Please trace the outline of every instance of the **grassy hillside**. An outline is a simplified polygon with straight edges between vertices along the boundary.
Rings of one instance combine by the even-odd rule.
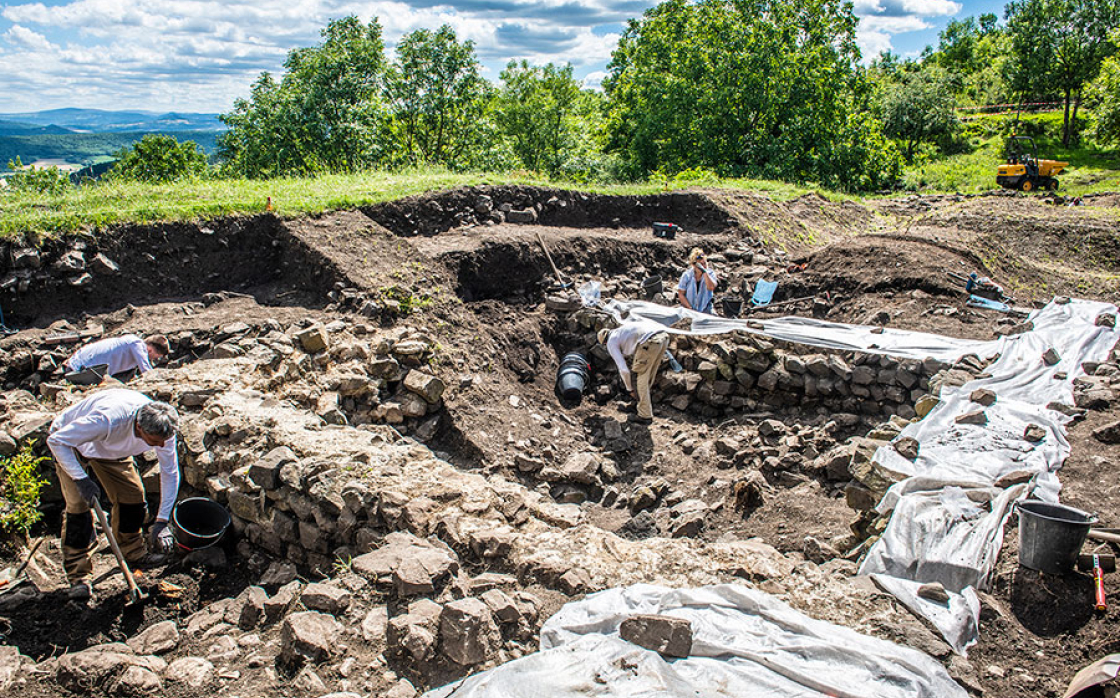
[[[325,176],[313,179],[237,180],[206,180],[165,185],[105,182],[74,188],[59,196],[39,195],[0,189],[0,238],[23,234],[50,235],[118,223],[166,220],[190,220],[237,214],[255,214],[264,211],[271,197],[273,210],[280,215],[315,214],[330,210],[347,209],[436,190],[475,185],[525,184],[618,194],[645,194],[694,186],[718,186],[723,188],[764,192],[773,199],[783,200],[821,189],[784,183],[755,180],[719,180],[713,177],[699,177],[694,173],[673,179],[630,185],[593,186],[548,180],[525,173],[447,173],[428,169],[394,173],[380,172]]]
[[[1035,139],[1039,158],[1065,161],[1071,163],[1059,178],[1061,194],[1078,195],[1102,191],[1120,191],[1120,152],[1098,150],[1082,146],[1071,148],[1062,148],[1060,136],[1063,116],[1060,112],[1024,116],[1016,123],[1013,117],[1000,115],[979,118],[967,123],[963,135],[970,142],[971,151],[943,157],[909,167],[904,176],[905,189],[929,192],[950,192],[973,193],[995,188],[996,168],[1004,162],[1005,136],[1013,130],[1020,135],[1028,135]]]

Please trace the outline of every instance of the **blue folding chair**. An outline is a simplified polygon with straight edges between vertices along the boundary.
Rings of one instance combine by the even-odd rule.
[[[752,307],[766,307],[772,300],[775,292],[778,286],[778,282],[772,281],[759,280],[756,285],[750,301]]]

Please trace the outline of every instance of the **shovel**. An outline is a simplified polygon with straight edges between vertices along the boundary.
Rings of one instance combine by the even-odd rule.
[[[562,290],[570,288],[572,286],[572,282],[564,282],[563,277],[554,263],[548,250],[539,232],[536,233],[539,242],[541,245],[557,280]]]
[[[0,589],[2,589],[10,584],[14,587],[18,583],[18,579],[30,562],[36,552],[44,540],[43,538],[39,538],[30,548],[25,560],[22,562],[11,576],[0,579]],[[10,571],[6,569],[1,574],[5,575]]]
[[[129,587],[130,603],[135,604],[143,601],[149,597],[137,584],[131,571],[108,524],[106,516],[99,502],[95,500],[92,506],[105,533],[115,556]]]

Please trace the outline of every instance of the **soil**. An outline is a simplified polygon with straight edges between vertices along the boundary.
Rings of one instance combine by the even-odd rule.
[[[599,279],[606,295],[622,296],[646,275],[659,274],[671,285],[694,245],[715,253],[729,291],[759,276],[752,254],[780,287],[775,300],[826,298],[827,320],[876,324],[987,341],[1010,321],[1002,314],[968,308],[962,286],[946,274],[976,272],[1002,283],[1017,307],[1038,308],[1056,294],[1120,302],[1120,194],[1086,198],[1084,206],[1067,207],[1061,198],[1014,195],[916,197],[837,203],[812,195],[784,203],[753,195],[701,190],[658,197],[600,197],[526,188],[455,190],[350,212],[284,222],[269,216],[197,224],[216,229],[212,246],[188,248],[182,225],[150,226],[106,230],[100,249],[120,263],[124,273],[107,287],[3,304],[10,324],[24,329],[0,342],[0,351],[34,347],[63,327],[100,323],[113,332],[210,332],[234,322],[344,321],[420,327],[441,342],[441,363],[461,380],[448,396],[433,451],[460,468],[485,471],[560,495],[516,468],[517,453],[543,453],[556,462],[590,445],[605,447],[604,423],[617,420],[631,447],[615,453],[622,491],[660,477],[685,496],[711,501],[724,496],[729,476],[715,443],[753,432],[760,419],[776,418],[810,438],[821,438],[828,412],[744,414],[713,420],[658,404],[653,425],[632,423],[632,403],[618,394],[611,366],[595,363],[592,392],[578,406],[558,403],[553,384],[560,359],[567,351],[587,349],[544,304],[545,294],[558,286],[549,257],[568,288]],[[983,597],[981,640],[968,654],[984,696],[1060,695],[1076,670],[1110,652],[1120,652],[1120,608],[1093,612],[1089,575],[1041,576],[1017,565],[1016,518],[1011,518],[992,591]],[[0,640],[39,660],[90,645],[123,639],[161,619],[182,619],[217,598],[236,595],[259,571],[245,546],[226,548],[232,566],[220,574],[172,566],[145,579],[153,598],[138,607],[126,607],[123,582],[88,606],[64,601],[59,572],[45,561],[57,557],[57,511],[32,533],[53,538],[37,557],[36,582],[48,593],[0,620]],[[819,476],[791,484],[765,472],[777,492],[746,516],[728,502],[707,523],[701,537],[757,537],[783,551],[801,551],[807,536],[823,541],[847,534],[855,514],[845,503],[842,485]],[[1102,444],[1090,435],[1094,428],[1120,419],[1120,407],[1112,406],[1070,426],[1072,453],[1061,472],[1063,503],[1098,513],[1103,526],[1120,526],[1120,485],[1115,473],[1120,446]],[[480,194],[516,202],[564,200],[567,206],[543,206],[536,224],[466,225],[452,214],[473,207]],[[584,505],[593,524],[632,538],[665,533],[634,525],[629,511],[592,502]],[[364,317],[344,298],[347,287],[375,299],[406,299],[417,312]],[[670,241],[650,235],[650,220],[676,220],[686,229]],[[826,435],[819,451],[869,429],[863,424]],[[233,234],[261,254],[232,254],[227,242]],[[120,581],[105,553],[98,555],[99,572]],[[781,307],[782,314],[810,314],[808,302]],[[11,544],[0,553],[0,567],[18,562]],[[304,248],[297,249],[290,230],[299,230]]]

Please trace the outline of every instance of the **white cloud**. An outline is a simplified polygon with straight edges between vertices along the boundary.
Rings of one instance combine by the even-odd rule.
[[[34,51],[49,51],[56,48],[45,36],[20,25],[14,25],[3,35],[6,40],[16,48],[28,49]]]
[[[618,26],[660,0],[458,0],[452,5],[446,0],[289,0],[130,0],[52,0],[52,4],[16,1],[0,7],[0,50],[4,50],[4,70],[0,70],[0,94],[13,95],[10,106],[13,111],[72,106],[113,109],[162,107],[211,112],[229,110],[235,98],[247,96],[254,80],[264,70],[279,76],[286,53],[295,48],[316,45],[328,21],[353,14],[365,21],[378,17],[391,59],[396,42],[413,30],[451,25],[460,40],[473,41],[485,75],[493,80],[509,60],[526,60],[534,64],[571,63],[588,86],[599,86],[618,39]],[[854,0],[855,12],[861,19],[857,40],[866,57],[890,48],[893,35],[928,28],[932,19],[959,11],[960,3],[949,0]]]
[[[950,0],[902,0],[902,5],[905,10],[914,14],[925,17],[946,16],[952,16],[960,12],[963,6],[961,3]]]

